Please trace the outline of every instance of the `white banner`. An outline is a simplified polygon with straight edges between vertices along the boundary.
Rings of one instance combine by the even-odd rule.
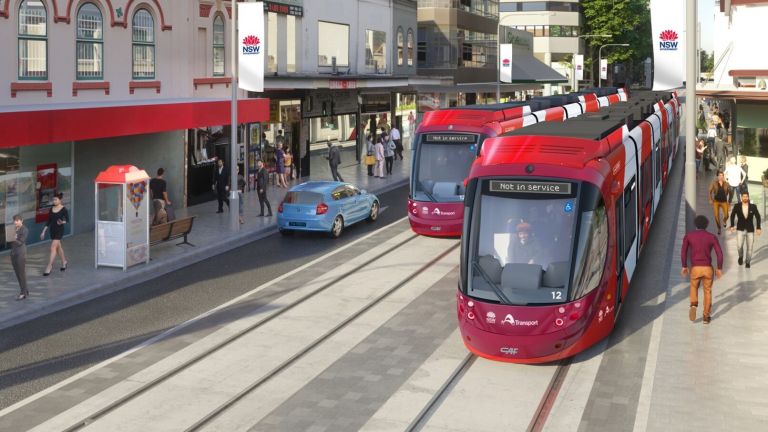
[[[600,79],[605,80],[607,80],[607,59],[601,59],[600,64]]]
[[[511,83],[512,81],[512,71],[513,49],[513,44],[500,44],[500,57],[499,55],[500,62],[499,66],[500,76],[500,82]]]
[[[575,68],[576,80],[579,81],[584,79],[584,56],[579,54],[575,55]]]
[[[654,79],[653,90],[666,90],[681,87],[684,81],[685,73],[685,2],[681,0],[674,1],[662,0],[651,0],[651,11],[654,59]]]
[[[264,60],[265,50],[264,43],[265,39],[264,24],[264,6],[262,1],[253,3],[237,3],[238,21],[238,62],[239,88],[255,92],[263,92],[264,82]]]

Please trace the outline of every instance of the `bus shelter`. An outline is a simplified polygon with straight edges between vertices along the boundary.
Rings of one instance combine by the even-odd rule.
[[[95,180],[95,266],[118,267],[124,270],[136,264],[149,262],[149,210],[148,183],[150,178],[145,171],[131,165],[119,165],[110,167],[99,173]]]

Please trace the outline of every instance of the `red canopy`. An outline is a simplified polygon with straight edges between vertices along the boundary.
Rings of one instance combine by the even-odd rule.
[[[140,181],[147,180],[150,178],[145,171],[131,165],[114,165],[99,173],[95,180],[96,183],[121,183],[119,184],[135,183]]]

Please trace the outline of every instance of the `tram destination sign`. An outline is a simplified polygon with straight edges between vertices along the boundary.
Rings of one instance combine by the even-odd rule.
[[[477,135],[473,134],[435,134],[429,133],[424,135],[423,141],[424,143],[441,144],[451,143],[460,144],[473,144],[477,142]]]
[[[549,194],[558,195],[571,195],[571,183],[555,182],[516,181],[512,181],[490,180],[490,192],[526,193]]]

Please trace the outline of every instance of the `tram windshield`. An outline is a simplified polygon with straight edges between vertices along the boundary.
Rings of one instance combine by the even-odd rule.
[[[469,226],[466,294],[473,297],[515,305],[563,303],[579,298],[598,286],[603,273],[608,243],[608,229],[605,208],[598,189],[592,185],[563,181],[511,180],[481,180],[473,203],[472,215]]]
[[[463,200],[465,192],[464,181],[477,154],[477,150],[481,137],[475,134],[450,134],[426,133],[421,135],[416,157],[416,174],[413,187],[413,199],[420,201],[447,202],[458,202]]]

